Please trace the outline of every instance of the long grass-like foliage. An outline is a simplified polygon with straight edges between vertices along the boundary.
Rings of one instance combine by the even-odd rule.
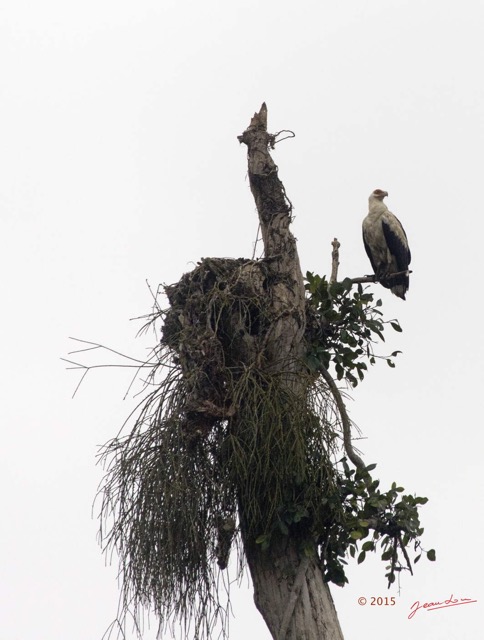
[[[212,626],[220,612],[213,558],[217,518],[223,511],[223,504],[228,500],[217,490],[225,488],[219,481],[213,450],[217,448],[215,429],[203,442],[204,446],[186,437],[181,421],[184,402],[184,383],[179,371],[174,370],[145,401],[130,434],[109,442],[102,452],[102,458],[108,465],[104,484],[101,489],[101,538],[106,552],[116,551],[119,557],[122,592],[122,614],[131,613],[136,620],[144,607],[151,609],[163,623],[175,618],[181,622],[187,635],[192,632],[193,637],[209,637]]]
[[[222,588],[218,561],[224,530],[229,539],[235,534],[234,543],[243,559],[243,553],[238,534],[229,524],[237,520],[238,506],[242,505],[242,516],[253,537],[270,536],[274,529],[286,527],[288,509],[299,511],[302,517],[316,518],[321,511],[321,495],[333,479],[328,457],[337,433],[337,415],[323,386],[313,387],[304,401],[287,391],[287,376],[282,385],[280,376],[269,376],[253,369],[240,371],[232,390],[232,397],[239,409],[236,416],[219,420],[206,431],[196,430],[187,422],[185,412],[186,392],[184,378],[175,367],[143,403],[131,432],[108,443],[100,454],[108,469],[101,490],[101,537],[106,554],[117,553],[120,562],[121,596],[121,618],[131,614],[136,621],[146,609],[152,610],[160,621],[165,633],[173,622],[180,623],[187,638],[211,638],[215,625],[220,622],[223,636],[227,628],[228,598]]]
[[[329,462],[340,431],[338,413],[325,384],[300,366],[290,366],[271,373],[263,369],[257,356],[248,362],[247,354],[256,353],[271,322],[265,311],[262,282],[263,267],[247,261],[209,260],[182,278],[179,284],[166,288],[171,305],[167,313],[157,309],[147,324],[163,323],[161,342],[155,351],[149,383],[152,390],[140,404],[129,433],[122,434],[105,445],[100,454],[107,471],[100,490],[100,535],[105,554],[119,556],[121,593],[118,629],[122,632],[126,618],[131,615],[137,624],[147,608],[157,616],[164,639],[174,623],[180,623],[186,638],[201,640],[212,638],[215,627],[220,627],[223,638],[227,636],[228,593],[225,570],[231,546],[237,548],[239,573],[245,566],[239,526],[252,541],[269,540],[274,533],[287,534],[290,523],[306,523],[317,530],[324,528],[325,515],[321,498],[335,484],[334,465]]]

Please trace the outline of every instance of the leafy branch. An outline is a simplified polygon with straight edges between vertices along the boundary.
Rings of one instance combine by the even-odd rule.
[[[393,368],[395,364],[393,360],[401,351],[394,351],[388,356],[383,357],[375,354],[374,345],[378,339],[384,341],[385,325],[390,324],[395,331],[402,332],[401,326],[397,320],[383,321],[380,308],[383,302],[379,299],[375,301],[372,293],[363,288],[360,282],[353,292],[354,280],[347,278],[340,282],[328,282],[325,277],[307,271],[305,288],[308,293],[308,314],[310,333],[309,347],[306,358],[309,369],[314,372],[329,368],[331,363],[334,364],[337,380],[346,379],[353,387],[363,380],[367,367],[366,360],[372,365],[380,358],[385,359],[388,365]]]
[[[380,544],[382,562],[388,562],[385,576],[390,587],[399,571],[408,570],[413,576],[412,563],[409,556],[410,547],[417,554],[413,560],[413,565],[419,561],[423,552],[419,538],[425,532],[420,523],[418,508],[428,502],[427,498],[401,494],[405,491],[394,482],[388,491],[382,492],[379,488],[379,480],[374,480],[370,473],[377,465],[373,464],[363,468],[351,469],[344,458],[334,478],[322,488],[319,503],[319,510],[313,512],[304,501],[304,487],[288,496],[280,508],[271,530],[257,538],[256,542],[266,549],[270,548],[274,536],[289,536],[309,530],[312,539],[317,542],[325,580],[341,586],[348,582],[345,571],[347,553],[361,564],[370,552],[375,552]],[[428,560],[436,560],[435,550],[431,549],[426,553]],[[315,550],[309,546],[302,550],[309,557]]]
[[[397,571],[408,570],[413,574],[408,548],[413,544],[413,551],[418,552],[413,561],[414,565],[422,556],[420,537],[424,531],[420,523],[418,507],[427,503],[429,498],[403,495],[404,489],[393,482],[389,491],[381,492],[379,488],[379,480],[373,480],[370,472],[377,466],[373,464],[363,469],[351,470],[345,459],[342,459],[343,472],[339,475],[335,497],[341,500],[343,516],[339,522],[337,517],[328,528],[323,543],[323,554],[326,560],[326,578],[341,585],[347,581],[344,571],[344,555],[348,551],[351,557],[357,556],[358,565],[364,561],[368,552],[376,552],[379,543],[382,551],[381,560],[391,562],[385,569],[389,587],[395,580]],[[435,561],[435,550],[427,551],[427,559]],[[364,542],[359,550],[359,543],[369,536],[373,530],[372,537]]]

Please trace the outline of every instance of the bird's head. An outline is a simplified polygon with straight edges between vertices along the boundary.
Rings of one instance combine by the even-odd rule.
[[[384,198],[388,196],[388,192],[380,189],[375,189],[370,196],[370,199],[374,199],[376,200],[383,201]]]

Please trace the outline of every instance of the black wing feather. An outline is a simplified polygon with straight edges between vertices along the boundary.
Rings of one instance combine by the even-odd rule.
[[[393,216],[397,224],[399,225],[405,239],[405,242],[396,234],[386,220],[382,219],[382,227],[387,245],[392,255],[395,256],[399,271],[403,271],[407,270],[411,260],[411,255],[407,240],[406,234],[399,220],[394,216]]]

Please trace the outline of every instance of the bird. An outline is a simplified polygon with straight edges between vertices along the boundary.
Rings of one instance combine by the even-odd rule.
[[[382,286],[391,290],[393,294],[404,300],[409,286],[409,276],[408,269],[411,259],[411,255],[405,230],[396,216],[389,211],[383,200],[388,196],[388,192],[380,189],[376,189],[369,195],[369,211],[362,224],[363,238],[364,245],[374,271],[377,280]]]

